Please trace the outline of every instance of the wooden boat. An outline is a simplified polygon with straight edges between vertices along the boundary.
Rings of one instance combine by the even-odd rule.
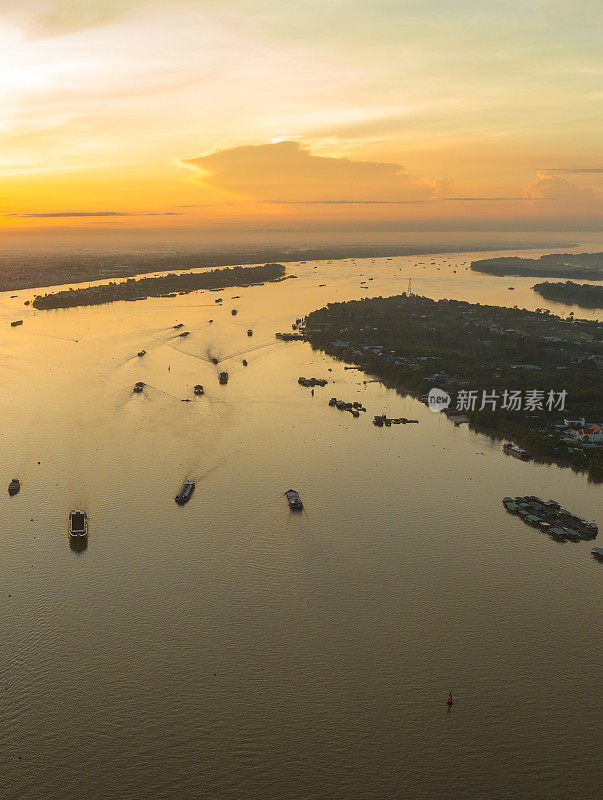
[[[195,488],[195,484],[193,481],[185,480],[175,498],[175,502],[180,505],[183,505],[189,501],[193,493]]]
[[[303,510],[303,504],[299,494],[296,490],[290,489],[285,492],[285,493],[289,506],[292,510]]]

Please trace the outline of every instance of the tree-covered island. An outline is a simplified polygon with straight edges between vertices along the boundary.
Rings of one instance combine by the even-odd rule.
[[[533,285],[532,289],[546,299],[567,304],[574,304],[584,308],[603,308],[603,286],[592,284],[581,284],[570,281],[564,282],[544,282]]]
[[[32,304],[36,309],[51,309],[101,304],[122,300],[131,301],[154,297],[162,297],[183,294],[202,289],[207,290],[249,286],[259,283],[279,281],[285,279],[285,267],[281,264],[269,263],[261,266],[247,267],[232,267],[202,272],[189,272],[181,274],[170,273],[159,277],[146,277],[137,280],[133,278],[124,281],[66,290],[49,294],[36,296]]]
[[[545,310],[531,311],[448,300],[403,295],[332,304],[311,313],[305,320],[305,336],[312,346],[361,369],[402,392],[421,396],[434,386],[443,387],[452,398],[451,410],[460,405],[473,427],[520,443],[533,456],[548,458],[587,471],[593,480],[603,480],[603,446],[595,441],[598,436],[581,435],[588,423],[602,422],[601,370],[603,363],[603,326],[600,322],[558,317]],[[495,400],[482,406],[483,394]],[[566,424],[563,420],[574,420],[576,425]],[[475,397],[473,408],[467,398]]]
[[[603,280],[603,253],[580,253],[574,254],[565,253],[542,255],[539,259],[514,257],[499,257],[477,260],[471,263],[471,270],[497,276],[525,276],[596,280]]]

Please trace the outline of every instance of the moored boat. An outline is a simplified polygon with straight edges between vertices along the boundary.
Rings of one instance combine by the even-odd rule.
[[[185,480],[175,498],[175,502],[180,505],[183,505],[189,501],[194,491],[195,487],[195,483],[189,480]]]
[[[9,496],[13,496],[17,494],[20,490],[20,481],[14,477],[9,484],[8,491]]]
[[[69,517],[69,536],[78,538],[86,537],[88,533],[87,518],[86,512],[77,510],[78,511],[71,511]]]
[[[285,492],[285,493],[289,506],[292,510],[303,510],[303,504],[301,498],[299,494],[296,490],[290,489]]]

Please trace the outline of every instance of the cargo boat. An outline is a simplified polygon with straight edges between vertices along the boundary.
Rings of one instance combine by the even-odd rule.
[[[17,494],[20,490],[20,481],[14,477],[9,484],[8,491],[9,496],[13,496]]]
[[[527,451],[517,446],[507,442],[508,443],[504,443],[502,448],[505,453],[512,455],[520,459],[525,460],[529,459],[529,455]]]
[[[85,511],[71,511],[69,517],[69,533],[70,537],[82,538],[88,536],[87,515]]]
[[[194,491],[195,487],[195,483],[192,481],[186,480],[182,485],[178,493],[175,498],[175,502],[180,505],[183,505],[189,501]]]
[[[290,508],[293,510],[303,510],[303,504],[301,498],[299,494],[296,490],[290,489],[285,492],[286,497]]]

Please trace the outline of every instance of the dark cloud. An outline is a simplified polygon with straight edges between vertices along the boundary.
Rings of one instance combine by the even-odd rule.
[[[557,173],[578,174],[582,173],[587,174],[592,174],[603,173],[603,167],[592,167],[587,168],[559,168],[542,170],[547,173]]]
[[[82,217],[128,217],[151,216],[169,216],[181,214],[183,212],[131,212],[109,211],[65,211],[61,212],[44,212],[22,213],[14,213],[2,215],[8,217],[35,218],[59,218]]]

